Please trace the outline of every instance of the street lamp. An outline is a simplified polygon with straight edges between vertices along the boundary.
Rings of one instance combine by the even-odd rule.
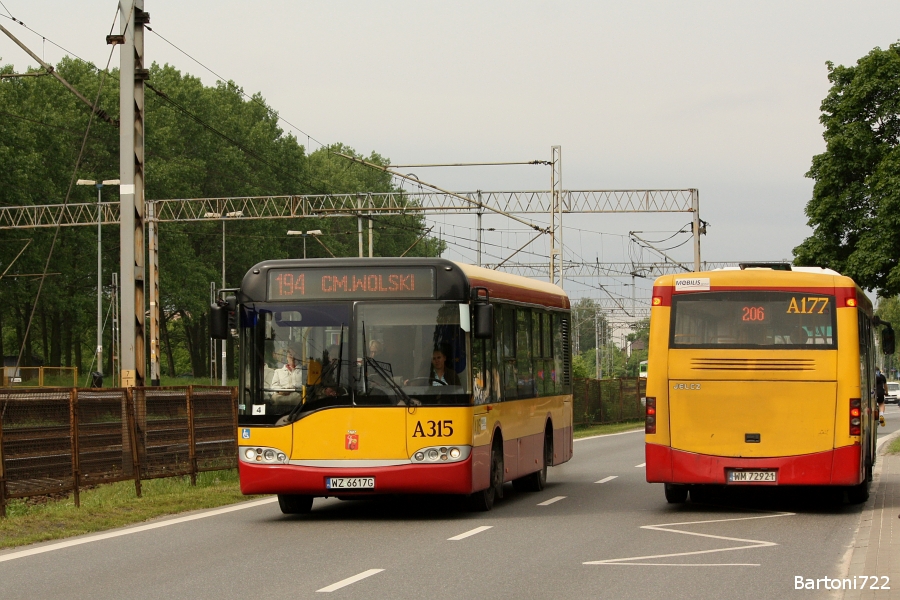
[[[80,179],[76,181],[76,185],[89,186],[96,186],[98,197],[98,208],[97,212],[98,226],[97,267],[98,271],[97,280],[97,316],[96,337],[97,341],[96,352],[97,371],[102,375],[103,371],[102,358],[102,250],[101,242],[102,236],[102,213],[101,198],[102,188],[106,185],[120,185],[120,179],[104,180],[98,184],[95,180],[88,180]]]
[[[310,236],[315,236],[322,235],[322,231],[317,229],[315,230],[301,231],[295,230],[291,230],[287,231],[287,235],[292,236],[301,236],[303,239],[303,258],[306,259],[306,238]]]
[[[225,257],[225,220],[228,218],[236,218],[243,217],[243,211],[223,212],[225,213],[206,212],[203,218],[214,218],[222,220],[222,288],[226,288]],[[224,386],[227,384],[226,376],[227,372],[227,365],[226,361],[227,357],[226,344],[226,340],[221,340],[221,358],[222,362],[221,375],[221,385]]]

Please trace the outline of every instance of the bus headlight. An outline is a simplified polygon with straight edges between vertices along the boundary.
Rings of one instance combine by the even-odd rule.
[[[239,456],[240,460],[244,462],[250,462],[260,464],[285,464],[289,462],[286,453],[276,448],[250,447],[240,449]]]
[[[470,456],[471,450],[471,446],[444,446],[440,447],[435,447],[423,448],[415,452],[409,460],[413,463],[436,463],[457,462],[465,460]]]

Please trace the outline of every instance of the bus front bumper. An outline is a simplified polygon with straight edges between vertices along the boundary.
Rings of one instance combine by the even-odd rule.
[[[645,447],[647,481],[653,483],[696,484],[726,484],[727,470],[775,470],[777,474],[775,483],[759,483],[750,485],[856,485],[863,481],[865,474],[861,459],[861,445],[844,446],[830,451],[796,456],[761,458],[745,458],[707,455],[677,450],[666,446],[647,443]]]
[[[288,465],[271,465],[251,464],[239,461],[240,486],[243,494],[294,494],[320,496],[352,496],[382,494],[467,494],[473,492],[473,456],[465,460],[448,464],[415,464],[381,467],[351,467],[329,468]],[[353,478],[358,477],[375,477],[375,489],[359,489],[335,490],[326,487],[326,479],[333,477]]]

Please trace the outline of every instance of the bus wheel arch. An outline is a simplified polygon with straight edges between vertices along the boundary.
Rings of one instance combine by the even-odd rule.
[[[541,463],[540,468],[536,471],[514,480],[513,482],[514,490],[522,492],[538,492],[543,490],[546,485],[548,467],[553,465],[553,434],[552,421],[548,419],[544,431],[542,448],[541,453]]]
[[[491,446],[489,480],[489,484],[487,488],[475,492],[469,496],[469,504],[471,509],[475,511],[485,512],[491,510],[496,499],[502,498],[503,494],[502,490],[504,473],[503,456],[503,438],[498,426],[495,431]]]

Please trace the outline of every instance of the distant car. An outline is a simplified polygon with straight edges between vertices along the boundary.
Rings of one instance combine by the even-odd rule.
[[[887,382],[887,394],[885,398],[885,402],[888,403],[900,404],[900,383],[891,381],[892,382]]]

